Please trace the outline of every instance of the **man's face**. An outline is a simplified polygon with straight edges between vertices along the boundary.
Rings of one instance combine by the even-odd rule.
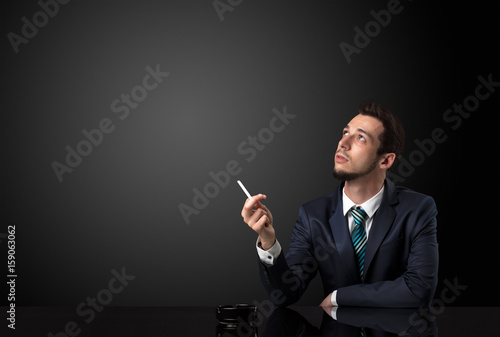
[[[377,151],[380,145],[379,135],[383,132],[383,125],[379,120],[373,117],[359,114],[351,120],[342,132],[342,137],[339,142],[334,161],[335,162],[333,174],[338,179],[344,181],[350,181],[368,174],[374,170],[377,166],[379,157]]]

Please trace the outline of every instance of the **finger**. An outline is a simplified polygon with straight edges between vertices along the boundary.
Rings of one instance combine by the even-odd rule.
[[[258,208],[248,207],[245,205],[242,210],[241,215],[243,217],[244,221],[248,223],[248,222],[252,216],[254,216],[256,210],[261,208]]]
[[[259,220],[264,216],[267,216],[267,212],[260,208],[259,208],[254,211],[251,212],[253,212],[251,216],[248,218],[248,222],[249,226],[254,227]]]
[[[263,209],[264,210],[269,213],[270,212],[268,208],[263,204],[259,202],[259,207]]]
[[[262,230],[264,227],[268,227],[269,223],[269,217],[268,219],[267,215],[262,215],[256,223],[255,222],[254,230],[258,232]]]
[[[270,220],[268,224],[271,225],[273,224],[273,216],[271,212],[265,205],[261,204],[260,208],[266,211],[267,215],[269,219]]]
[[[263,205],[259,202],[266,199],[267,197],[267,196],[262,194],[258,194],[246,199],[245,206],[243,207],[250,208],[255,207],[256,205],[260,206]]]
[[[266,227],[271,226],[273,225],[273,221],[271,213],[266,211],[262,211],[264,212],[262,217],[259,220],[263,218],[264,218],[264,226]]]
[[[264,204],[260,204],[260,208],[261,208],[266,211],[269,218],[272,224],[273,218],[272,213],[270,211]]]
[[[332,317],[332,309],[331,305],[330,307],[322,305],[320,305],[323,310],[324,310],[327,315],[328,313],[328,316]]]
[[[243,207],[242,212],[241,214],[244,219],[251,215],[253,210],[253,208],[259,208],[263,205],[259,201],[264,200],[268,197],[267,196],[260,194],[254,196],[250,198],[247,198]]]

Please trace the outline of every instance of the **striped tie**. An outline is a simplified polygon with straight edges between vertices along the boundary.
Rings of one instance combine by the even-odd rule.
[[[364,222],[368,215],[360,206],[356,207],[354,206],[349,210],[355,222],[355,226],[351,234],[351,236],[358,265],[358,267],[360,274],[361,280],[363,280],[364,261],[367,238],[366,232],[364,226]]]

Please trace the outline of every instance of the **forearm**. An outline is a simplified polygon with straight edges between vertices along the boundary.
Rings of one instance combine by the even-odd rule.
[[[307,287],[308,282],[313,276],[303,271],[303,269],[297,266],[290,268],[283,253],[281,253],[272,265],[264,263],[259,259],[259,268],[262,282],[272,302],[278,306],[286,306],[294,303],[298,301]]]
[[[258,239],[256,245],[257,251],[259,258],[259,266],[262,281],[273,303],[279,306],[284,306],[295,303],[301,296],[305,289],[308,282],[312,277],[303,271],[302,266],[289,266],[282,251],[281,245],[277,239],[275,243],[270,249],[264,250],[260,244],[260,239]]]
[[[429,305],[431,298],[425,294],[417,295],[412,292],[407,285],[404,276],[402,276],[392,281],[383,281],[370,284],[359,284],[337,289],[337,302],[339,306],[352,306],[375,307],[398,308],[414,308]]]
[[[259,255],[259,267],[262,281],[273,303],[279,306],[285,306],[296,302],[304,292],[312,278],[317,274],[318,266],[311,243],[311,233],[308,222],[303,221],[305,214],[302,208],[299,211],[299,216],[293,232],[288,252],[286,258],[281,248],[277,257],[273,251],[275,246],[280,244],[277,240],[272,248],[264,252],[258,249]]]
[[[414,241],[406,270],[402,275],[394,280],[376,282],[369,284],[359,284],[337,289],[337,302],[339,306],[356,306],[379,307],[406,308],[413,307],[429,306],[433,298],[437,284],[438,272],[438,247],[435,235],[435,222],[433,221],[429,231],[423,233]]]

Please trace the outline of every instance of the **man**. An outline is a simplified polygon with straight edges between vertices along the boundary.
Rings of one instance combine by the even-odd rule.
[[[318,271],[322,279],[325,297],[320,306],[416,307],[430,305],[437,283],[438,259],[438,246],[436,236],[436,205],[431,197],[395,185],[386,178],[386,173],[404,149],[404,130],[401,123],[389,110],[374,102],[365,102],[359,105],[359,114],[352,119],[343,130],[335,155],[333,175],[342,182],[335,192],[302,205],[290,242],[289,250],[285,257],[275,233],[272,214],[262,202],[267,196],[260,194],[247,199],[241,213],[244,220],[259,236],[257,242],[261,279],[273,302],[279,306],[286,306],[298,300]]]

